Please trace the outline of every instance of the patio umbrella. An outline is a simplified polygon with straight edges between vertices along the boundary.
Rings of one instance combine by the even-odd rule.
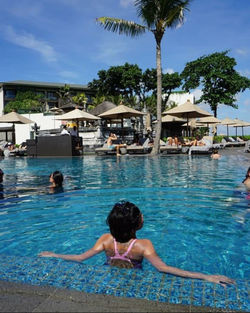
[[[222,121],[217,118],[213,116],[206,116],[208,117],[199,118],[198,117],[197,122],[203,124],[203,123],[208,125],[206,126],[209,127],[209,124],[220,124],[221,122]]]
[[[67,120],[84,121],[95,120],[99,120],[100,118],[93,115],[84,111],[82,111],[78,109],[75,109],[71,111],[60,116],[55,119],[60,120]]]
[[[248,122],[243,121],[236,118],[235,120],[234,118],[234,120],[236,124],[232,125],[232,126],[236,128],[236,138],[237,136],[237,129],[238,127],[242,127],[242,136],[244,136],[243,127],[247,127],[250,126],[250,123]]]
[[[54,129],[55,127],[55,115],[58,114],[63,113],[63,110],[60,108],[54,106],[54,108],[53,106],[50,110],[49,108],[49,112],[54,113]]]
[[[176,116],[166,115],[163,117],[162,118],[162,123],[169,123],[178,122],[182,123],[186,121],[185,120],[177,117]]]
[[[221,121],[221,125],[226,125],[227,127],[227,137],[229,137],[229,133],[228,126],[230,125],[231,126],[235,124],[236,124],[234,120],[227,118],[226,118]]]
[[[22,115],[21,115],[14,111],[11,112],[0,117],[0,123],[12,123],[13,125],[13,129],[15,135],[15,124],[27,124],[34,123],[33,121],[27,118]],[[15,137],[13,141],[15,142]]]
[[[188,133],[188,124],[189,118],[193,118],[211,116],[211,114],[206,111],[202,109],[198,106],[194,104],[191,103],[188,99],[185,103],[174,108],[164,112],[163,114],[166,114],[176,116],[181,118],[185,118],[187,121],[187,135]]]
[[[93,115],[84,111],[82,111],[78,109],[75,109],[71,111],[60,116],[55,119],[60,120],[67,120],[76,121],[77,125],[77,128],[79,128],[79,121],[88,121],[99,120],[100,118]]]
[[[209,117],[198,118],[197,121],[198,123],[203,124],[207,124],[207,127],[208,129],[211,124],[215,125],[214,126],[213,131],[211,132],[215,133],[217,132],[216,127],[217,124],[221,124],[219,123],[222,121],[217,118],[213,116],[207,116]]]
[[[0,123],[6,123],[21,124],[25,124],[34,123],[34,122],[20,114],[14,111],[11,112],[0,117]]]
[[[142,116],[145,114],[141,112],[131,108],[124,105],[120,105],[103,113],[99,115],[101,118],[108,119],[120,119],[121,121],[121,126],[123,130],[123,119],[126,118],[137,117]]]

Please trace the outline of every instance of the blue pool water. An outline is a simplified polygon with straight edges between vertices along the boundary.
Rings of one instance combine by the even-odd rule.
[[[37,258],[39,251],[48,250],[66,254],[79,253],[91,247],[101,234],[109,231],[105,221],[106,217],[115,202],[125,199],[135,203],[141,210],[144,216],[144,228],[138,232],[138,237],[151,239],[159,255],[167,264],[189,270],[227,275],[237,280],[237,287],[231,287],[231,300],[227,298],[228,308],[245,309],[249,304],[246,294],[248,289],[250,251],[249,228],[250,204],[241,182],[249,165],[249,160],[241,156],[225,156],[220,160],[212,160],[207,156],[191,157],[182,155],[165,157],[126,156],[118,159],[114,157],[97,157],[46,159],[13,158],[1,160],[0,166],[5,173],[5,179],[1,193],[0,206],[0,270],[2,279],[27,282],[35,284],[50,284],[61,287],[73,288],[91,292],[108,292],[106,287],[112,285],[112,276],[114,272],[118,280],[135,280],[147,284],[155,285],[155,290],[168,284],[169,276],[158,273],[151,265],[144,261],[142,272],[123,271],[118,269],[107,269],[103,264],[105,259],[104,255],[99,255],[79,265],[71,262]],[[64,192],[51,194],[48,187],[49,174],[55,170],[61,170],[65,177]],[[189,280],[182,280],[174,278],[177,285],[182,286],[182,302],[176,295],[165,299],[162,292],[158,293],[157,300],[185,303],[188,297],[184,297]],[[102,277],[96,290],[89,282],[80,287],[79,275]],[[193,304],[225,307],[225,302],[204,297],[203,301],[193,300]],[[120,295],[131,296],[137,295],[143,290],[142,286],[137,290],[129,290]],[[195,283],[205,295],[205,288],[213,288],[198,286],[200,281],[192,281],[193,289]],[[148,291],[144,297],[154,300]],[[71,274],[68,280],[64,277],[66,272]],[[119,288],[115,287],[115,295],[119,295]],[[232,300],[237,292],[237,300]],[[220,291],[221,286],[215,286]],[[152,277],[150,281],[143,281]]]

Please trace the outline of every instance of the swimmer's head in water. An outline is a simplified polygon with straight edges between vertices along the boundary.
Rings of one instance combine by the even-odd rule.
[[[112,235],[117,241],[122,243],[124,242],[128,242],[130,239],[135,238],[136,231],[143,227],[143,218],[141,213],[138,207],[132,203],[126,201],[122,201],[115,204],[113,208],[109,214],[106,221],[109,226]]]
[[[50,176],[50,181],[55,184],[56,187],[62,187],[63,179],[63,175],[60,171],[57,171],[53,172]]]

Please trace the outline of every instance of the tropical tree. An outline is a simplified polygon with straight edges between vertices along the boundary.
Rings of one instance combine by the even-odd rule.
[[[157,79],[157,119],[156,134],[154,142],[154,146],[152,150],[152,154],[158,154],[159,152],[161,130],[162,96],[162,78],[161,55],[161,44],[166,28],[176,27],[182,23],[184,19],[184,12],[186,11],[191,0],[135,0],[134,4],[137,9],[137,13],[138,17],[142,18],[143,26],[132,21],[127,21],[122,19],[107,17],[102,17],[97,19],[101,26],[110,31],[134,37],[138,36],[148,31],[152,32],[154,36],[156,44],[156,57]]]
[[[88,99],[84,92],[83,93],[79,93],[76,95],[72,97],[73,102],[78,105],[81,106],[83,106],[84,110],[86,110],[86,104]]]
[[[125,65],[119,66],[113,66],[106,70],[102,70],[98,72],[99,79],[95,79],[88,84],[89,88],[97,90],[97,94],[101,95],[114,96],[123,95],[127,103],[133,104],[133,98],[140,95],[140,85],[142,77],[142,70],[135,63],[134,65],[127,63],[123,64]]]
[[[205,56],[203,56],[194,61],[188,62],[185,67],[181,75],[184,81],[183,87],[185,91],[189,91],[198,87],[201,85],[202,95],[197,101],[197,103],[204,102],[209,104],[213,112],[215,117],[217,117],[217,109],[219,104],[224,104],[238,109],[236,102],[236,94],[243,91],[248,88],[250,88],[250,79],[240,75],[234,68],[237,64],[234,58],[230,57],[227,55],[229,51],[224,51],[222,52],[218,52]]]
[[[59,108],[63,105],[64,105],[71,101],[70,96],[70,86],[66,84],[65,83],[64,87],[61,88],[56,92],[58,96],[58,102]]]

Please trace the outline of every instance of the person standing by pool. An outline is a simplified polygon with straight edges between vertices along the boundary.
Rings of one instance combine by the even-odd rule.
[[[209,275],[196,272],[187,271],[166,265],[157,254],[151,241],[147,239],[136,239],[136,231],[143,227],[143,216],[138,207],[132,203],[123,201],[115,204],[107,218],[107,223],[110,229],[110,233],[103,234],[97,241],[93,247],[87,251],[79,255],[70,255],[58,254],[46,251],[39,253],[39,256],[44,257],[53,257],[80,262],[89,258],[103,251],[105,251],[107,259],[106,264],[124,268],[141,268],[144,256],[155,268],[161,272],[168,273],[177,276],[188,278],[200,279],[219,284],[225,287],[228,284],[233,284],[234,280],[222,275]]]
[[[127,146],[124,144],[114,144],[113,141],[117,140],[117,136],[113,133],[110,133],[108,138],[107,141],[108,148],[112,150],[116,149],[116,155],[119,156],[120,156],[120,148],[125,147]]]

